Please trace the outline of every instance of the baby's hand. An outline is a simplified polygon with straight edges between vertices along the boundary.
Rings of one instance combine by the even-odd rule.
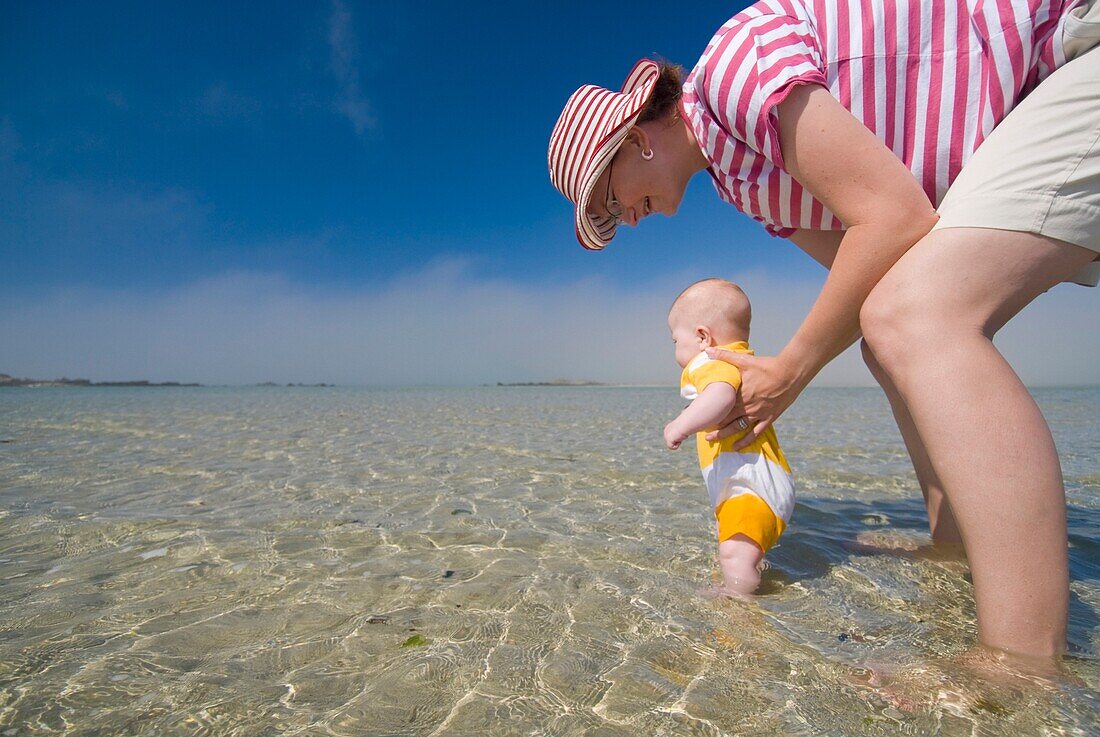
[[[674,427],[675,421],[667,424],[664,430],[664,438],[668,449],[673,450],[678,449],[687,436]]]

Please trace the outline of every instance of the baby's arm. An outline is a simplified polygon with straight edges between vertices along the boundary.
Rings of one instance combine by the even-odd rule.
[[[678,417],[666,425],[664,432],[666,444],[669,449],[677,449],[684,440],[699,431],[713,429],[720,426],[732,410],[737,400],[737,390],[730,384],[723,382],[715,382],[706,386],[696,399],[683,410]]]

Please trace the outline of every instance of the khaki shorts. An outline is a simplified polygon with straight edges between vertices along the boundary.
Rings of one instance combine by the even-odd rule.
[[[933,229],[972,227],[1019,231],[1040,234],[1100,252],[1100,0],[1092,0],[1067,16],[1062,41],[1068,62],[1048,77],[993,130],[953,182],[938,209],[940,220]],[[1100,279],[1100,261],[1094,261],[1068,281],[1095,287]]]

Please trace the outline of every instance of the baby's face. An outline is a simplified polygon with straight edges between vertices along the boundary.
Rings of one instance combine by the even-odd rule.
[[[678,311],[674,311],[669,317],[669,326],[674,344],[676,359],[681,368],[685,367],[702,351],[709,345],[706,339],[698,333],[697,326],[694,321],[690,319],[690,315],[685,315]]]

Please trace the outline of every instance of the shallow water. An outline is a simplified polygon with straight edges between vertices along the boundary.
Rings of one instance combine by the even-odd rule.
[[[1069,658],[1060,684],[1025,686],[983,682],[965,664],[976,633],[966,565],[905,554],[874,554],[854,542],[903,551],[929,543],[920,494],[884,399],[877,390],[810,390],[784,417],[778,432],[798,479],[799,501],[790,529],[770,555],[761,596],[752,601],[707,600],[696,592],[717,579],[711,525],[693,453],[664,451],[660,431],[681,405],[674,389],[485,387],[465,389],[24,389],[0,393],[0,734],[659,735],[1094,734],[1100,732],[1100,464],[1100,389],[1039,390],[1036,396],[1056,432],[1069,498],[1072,593]]]

